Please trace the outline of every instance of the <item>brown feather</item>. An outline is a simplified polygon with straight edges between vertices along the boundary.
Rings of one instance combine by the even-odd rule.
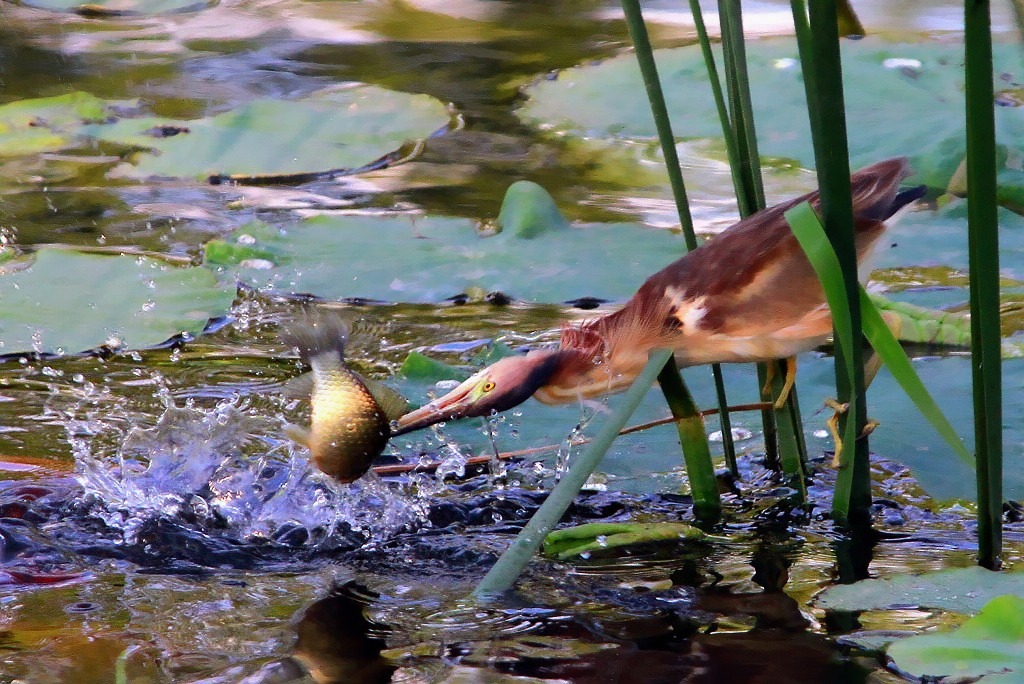
[[[674,349],[680,364],[765,360],[794,354],[820,345],[831,332],[831,321],[821,284],[784,218],[785,212],[805,201],[819,211],[820,196],[817,190],[754,214],[648,278],[621,310],[599,317],[563,326],[560,349],[577,351],[537,395],[544,402],[568,401],[577,396],[593,396],[624,388],[645,364],[649,351],[660,346]],[[855,172],[851,179],[858,261],[865,260],[885,228],[884,220],[891,216],[901,181],[911,173],[906,158],[883,161]]]

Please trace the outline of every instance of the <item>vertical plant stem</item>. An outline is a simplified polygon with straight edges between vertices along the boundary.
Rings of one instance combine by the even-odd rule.
[[[989,0],[965,0],[965,58],[967,153],[967,182],[969,245],[971,329],[978,507],[979,564],[992,569],[998,568],[1001,549],[1002,463],[1001,345],[999,313],[999,269],[996,161],[993,103],[994,95]]]
[[[648,97],[651,110],[656,125],[669,179],[688,250],[698,247],[674,138],[650,42],[638,0],[622,0],[623,8]],[[675,416],[694,423],[685,430],[680,425],[680,434],[684,456],[690,451],[709,454],[706,433],[697,434],[696,425],[703,427],[704,422],[690,394],[687,390],[684,395],[677,397],[678,406],[683,410],[683,414]],[[719,406],[726,460],[731,470],[738,475],[726,392],[720,368],[713,365],[713,374]]]
[[[765,202],[747,68],[741,8],[739,0],[719,0],[719,13],[722,32],[723,50],[729,106],[727,117],[722,120],[726,143],[731,147],[729,156],[741,216],[746,217],[764,208]],[[768,463],[780,463],[789,477],[802,479],[806,460],[802,423],[796,405],[796,388],[793,388],[789,405],[773,412],[770,408],[761,412]],[[758,363],[758,387],[763,387],[768,379],[767,365]],[[726,109],[719,90],[716,94],[713,86],[720,117]],[[712,59],[709,63],[709,76],[717,80]],[[705,47],[705,61],[709,60],[710,48]]]
[[[805,81],[821,198],[821,212],[829,240],[839,259],[849,311],[850,346],[836,344],[836,380],[838,399],[850,407],[840,418],[840,432],[844,436],[843,459],[839,469],[833,503],[833,517],[841,524],[867,516],[870,503],[870,479],[867,440],[857,438],[863,431],[866,420],[863,368],[859,358],[859,344],[862,339],[857,268],[841,66],[835,0],[817,0],[811,3],[808,22],[804,24],[797,2],[793,2],[795,23],[802,34],[798,40],[804,73],[813,73]]]
[[[694,515],[703,520],[712,522],[717,520],[721,514],[720,496],[709,449],[706,440],[697,440],[698,435],[689,433],[699,431],[700,437],[705,434],[703,423],[689,420],[688,407],[692,402],[692,397],[687,403],[688,391],[682,380],[674,358],[670,358],[658,376],[658,380],[671,411],[677,422],[681,443],[704,444],[705,451],[684,450],[687,474],[693,499]]]
[[[582,487],[586,482],[660,373],[672,357],[671,350],[658,349],[652,352],[645,367],[627,391],[622,403],[603,425],[600,431],[559,482],[541,506],[474,590],[473,595],[479,598],[502,593],[510,589],[537,551],[547,535],[557,524]]]
[[[745,216],[766,207],[756,137],[755,125],[749,86],[740,0],[719,0],[719,9],[729,101],[733,131],[737,146],[744,189],[740,213]]]

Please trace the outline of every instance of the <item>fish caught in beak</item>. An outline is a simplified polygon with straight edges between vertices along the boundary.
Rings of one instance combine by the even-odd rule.
[[[526,355],[505,358],[473,375],[450,392],[418,409],[407,413],[392,423],[392,437],[445,421],[469,417],[486,416],[509,409],[523,402],[548,381],[558,368],[561,360],[559,351],[552,350],[537,350]]]

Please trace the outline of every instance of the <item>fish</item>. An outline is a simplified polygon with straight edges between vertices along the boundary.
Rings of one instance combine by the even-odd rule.
[[[310,400],[312,419],[308,428],[293,424],[285,426],[285,434],[295,442],[309,449],[312,460],[318,469],[342,483],[351,483],[363,476],[383,450],[390,436],[390,422],[408,410],[409,404],[398,392],[381,383],[362,376],[349,368],[345,361],[345,350],[350,331],[349,323],[338,315],[319,314],[304,316],[282,330],[280,336],[282,342],[297,349],[301,359],[311,370],[287,382],[284,389],[285,396]]]

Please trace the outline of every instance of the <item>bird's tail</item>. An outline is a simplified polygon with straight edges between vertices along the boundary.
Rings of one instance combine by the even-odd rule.
[[[900,189],[900,183],[912,173],[908,158],[900,157],[879,162],[859,170],[851,175],[851,188],[855,212],[858,218],[884,222],[888,222],[912,203],[924,196],[927,187],[921,186]]]

